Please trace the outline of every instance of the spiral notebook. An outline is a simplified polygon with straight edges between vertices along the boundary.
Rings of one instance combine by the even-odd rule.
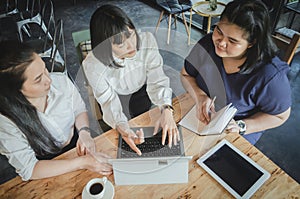
[[[199,120],[196,116],[196,106],[193,107],[183,118],[178,124],[194,132],[199,135],[210,135],[221,134],[224,130],[228,124],[235,115],[237,111],[237,110],[231,103],[221,109],[214,114],[212,114],[212,115],[210,123],[206,125]]]

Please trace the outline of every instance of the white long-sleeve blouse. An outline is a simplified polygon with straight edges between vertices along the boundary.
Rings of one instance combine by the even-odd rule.
[[[105,65],[96,58],[91,51],[83,62],[83,68],[89,83],[93,90],[94,95],[100,105],[103,112],[103,118],[105,122],[113,128],[116,128],[116,125],[123,122],[127,122],[128,120],[123,112],[120,100],[118,95],[127,95],[135,93],[137,91],[145,84],[147,85],[147,92],[152,103],[159,106],[165,104],[171,105],[172,95],[169,78],[164,74],[163,67],[163,60],[159,52],[155,37],[149,32],[143,32],[138,35],[142,41],[139,49],[134,57],[121,60],[119,59],[115,59],[118,63],[125,67],[119,68],[113,68]]]
[[[79,114],[86,111],[85,103],[82,99],[80,94],[77,89],[67,76],[61,73],[50,73],[50,75],[52,82],[48,96],[46,109],[44,113],[38,111],[38,115],[43,125],[56,140],[62,144],[61,148],[68,145],[73,135],[75,120]],[[0,115],[0,153],[6,156],[10,164],[15,168],[17,173],[21,176],[23,180],[29,180],[32,174],[34,167],[38,160],[34,151],[31,147],[25,135],[17,126],[17,125],[8,118],[1,114]]]

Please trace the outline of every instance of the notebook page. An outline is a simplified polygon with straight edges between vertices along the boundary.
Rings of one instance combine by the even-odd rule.
[[[182,119],[178,124],[200,135],[215,134],[221,133],[230,121],[234,116],[237,110],[237,109],[232,106],[230,105],[232,104],[228,104],[228,105],[224,107],[220,110],[214,114],[212,114],[212,118],[209,124],[207,125],[206,125],[199,120],[196,116],[196,106],[193,107]]]

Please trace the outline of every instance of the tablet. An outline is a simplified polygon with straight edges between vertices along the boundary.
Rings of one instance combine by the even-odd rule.
[[[228,191],[236,198],[250,198],[262,185],[270,176],[270,174],[250,158],[243,153],[234,146],[229,142],[224,139],[216,145],[205,154],[198,159],[197,163],[205,170],[218,182]]]

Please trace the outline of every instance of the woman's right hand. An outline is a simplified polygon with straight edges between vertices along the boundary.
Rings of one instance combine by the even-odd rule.
[[[113,171],[112,169],[112,165],[108,163],[108,159],[109,159],[113,158],[101,152],[94,152],[92,153],[86,154],[85,157],[88,158],[88,161],[86,161],[87,164],[85,168],[93,172],[100,173],[98,174],[105,175],[111,175]]]
[[[200,97],[197,104],[196,102],[196,117],[203,123],[207,125],[210,121],[211,117],[210,113],[212,112],[213,114],[215,111],[215,109],[213,99],[212,99],[205,95],[204,97],[204,95]]]
[[[142,129],[139,130],[135,132],[131,129],[130,129],[128,124],[126,123],[120,123],[122,124],[118,124],[116,129],[121,135],[125,142],[129,145],[131,149],[137,153],[138,155],[142,155],[141,151],[140,150],[136,145],[141,144],[144,142],[144,134]]]

